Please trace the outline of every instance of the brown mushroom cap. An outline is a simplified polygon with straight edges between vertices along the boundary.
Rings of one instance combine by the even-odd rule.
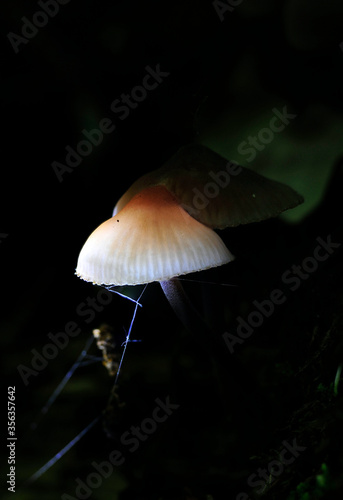
[[[114,209],[113,215],[119,212],[130,200],[134,196],[142,190],[150,186],[163,185],[176,199],[181,206],[194,218],[200,222],[212,228],[221,229],[264,220],[278,215],[285,210],[295,207],[303,202],[303,198],[290,187],[279,182],[268,179],[246,168],[233,164],[208,148],[198,144],[191,144],[183,147],[169,160],[162,167],[147,174],[138,179],[119,200]]]
[[[142,284],[154,281],[166,281],[173,277],[222,265],[234,259],[219,236],[212,230],[191,217],[180,205],[176,199],[163,185],[146,188],[135,194],[115,216],[101,224],[88,238],[79,255],[76,273],[82,279],[98,284],[119,286]]]

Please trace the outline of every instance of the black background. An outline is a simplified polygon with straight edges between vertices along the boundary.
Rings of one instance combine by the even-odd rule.
[[[137,2],[103,2],[70,0],[27,44],[21,44],[16,55],[7,36],[10,31],[20,35],[25,15],[29,20],[40,8],[36,2],[2,1],[1,30],[2,213],[0,255],[2,292],[1,299],[2,405],[6,412],[6,386],[17,386],[17,487],[21,499],[58,499],[65,493],[75,496],[76,480],[94,472],[91,463],[106,460],[111,450],[118,447],[118,436],[152,414],[156,399],[168,396],[181,407],[92,494],[92,498],[177,499],[235,498],[242,491],[255,498],[246,478],[278,456],[283,441],[296,439],[307,451],[266,490],[266,498],[340,498],[342,458],[340,451],[342,410],[341,391],[333,397],[333,382],[342,360],[341,328],[342,320],[341,256],[338,251],[292,294],[280,280],[283,272],[313,254],[317,236],[342,242],[341,193],[343,178],[339,147],[332,151],[330,164],[316,165],[316,152],[330,148],[331,116],[342,125],[342,9],[338,2],[244,1],[220,20],[211,1]],[[303,171],[297,172],[308,188],[303,214],[294,225],[278,219],[220,233],[237,260],[228,266],[191,277],[219,283],[215,285],[184,284],[193,301],[210,315],[218,333],[235,330],[237,316],[247,317],[254,300],[265,300],[274,288],[282,288],[288,301],[232,357],[232,372],[225,404],[218,398],[204,352],[173,315],[157,284],[150,285],[144,295],[132,335],[143,342],[128,345],[119,392],[126,405],[115,418],[111,428],[117,439],[108,439],[100,422],[52,468],[31,485],[22,484],[105,409],[113,382],[101,364],[80,368],[34,432],[29,430],[30,424],[81,351],[93,328],[104,322],[111,323],[121,341],[132,317],[133,304],[116,296],[91,322],[76,310],[89,297],[98,297],[99,289],[78,279],[74,274],[79,251],[92,230],[110,216],[115,202],[137,177],[162,165],[181,145],[195,140],[210,145],[219,123],[226,123],[233,136],[237,133],[235,120],[238,115],[245,134],[236,136],[239,143],[250,134],[252,118],[263,121],[272,108],[286,105],[300,117],[295,129],[298,136],[307,140]],[[32,349],[43,350],[49,332],[61,332],[68,321],[76,321],[82,332],[25,386],[17,370],[19,364],[30,366]],[[65,164],[66,146],[76,147],[84,129],[91,130],[106,116],[117,126],[71,173],[65,173],[61,183],[51,165],[55,160]],[[170,73],[124,121],[112,112],[110,103],[142,82],[148,66]],[[306,155],[321,172],[327,171],[326,182],[319,186]],[[297,156],[297,143],[287,142],[285,165]],[[222,135],[217,149],[238,160],[236,147],[226,149]],[[323,111],[310,120],[300,118],[316,106]],[[2,439],[2,470],[7,472],[6,443]],[[318,204],[311,203],[311,189],[322,194]],[[290,183],[301,191],[293,172]],[[94,345],[90,352],[99,355]]]

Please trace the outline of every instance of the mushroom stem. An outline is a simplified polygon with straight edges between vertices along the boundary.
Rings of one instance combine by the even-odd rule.
[[[165,295],[173,310],[184,326],[191,332],[195,331],[199,329],[203,331],[206,325],[195,308],[194,308],[184,290],[182,285],[178,279],[173,278],[167,281],[161,281],[160,284]]]
[[[231,370],[227,351],[225,350],[217,335],[201,316],[191,302],[178,278],[174,278],[167,281],[160,281],[162,289],[168,301],[181,322],[190,333],[196,336],[197,343],[200,343],[205,352],[211,352],[211,361],[216,370],[218,369],[218,364],[222,365],[226,371]]]
[[[227,368],[230,364],[226,350],[223,351],[224,344],[218,336],[203,318],[191,302],[178,278],[173,278],[169,280],[160,282],[162,289],[168,301],[176,314],[185,327],[192,333],[196,334],[197,342],[200,342],[207,352],[210,348],[216,359],[220,362]]]
[[[211,351],[213,363],[216,365],[220,362],[227,370],[229,363],[229,361],[227,352],[223,351],[222,346],[217,339],[215,334],[196,309],[191,302],[178,278],[173,278],[167,281],[161,281],[160,284],[167,299],[177,316],[188,331],[196,336],[197,343],[200,343],[205,351],[206,352]]]
[[[232,390],[232,386],[233,380],[235,388],[247,392],[252,392],[254,384],[252,380],[242,368],[235,358],[229,358],[229,354],[223,343],[216,333],[205,322],[193,305],[184,290],[182,285],[178,279],[171,279],[167,281],[161,281],[160,284],[167,299],[177,316],[190,333],[196,336],[196,341],[201,344],[205,352],[209,353],[210,361],[214,375],[219,383],[223,392],[226,396],[225,406],[230,405],[230,401],[227,401],[227,396]]]

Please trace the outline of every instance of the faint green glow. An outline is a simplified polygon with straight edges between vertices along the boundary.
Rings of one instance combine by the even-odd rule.
[[[327,465],[324,462],[321,466],[321,474],[318,474],[316,477],[317,485],[321,488],[325,488],[328,484],[329,474]]]
[[[334,383],[334,393],[336,397],[338,393],[338,387],[341,375],[342,369],[343,364],[340,364],[337,370]]]
[[[232,113],[227,111],[224,117],[214,123],[200,136],[200,142],[217,152],[226,158],[231,159],[267,177],[289,185],[305,197],[305,202],[300,206],[281,215],[284,220],[290,223],[295,223],[299,222],[312,212],[322,200],[335,163],[342,152],[343,117],[324,107],[312,106],[295,118],[280,133],[274,133],[273,139],[265,145],[261,144],[261,150],[256,152],[255,157],[251,160],[248,154],[239,154],[239,146],[250,137],[257,137],[262,129],[267,128],[273,115],[273,107],[282,110],[286,103],[268,101],[261,107],[242,111],[238,116],[237,110]]]

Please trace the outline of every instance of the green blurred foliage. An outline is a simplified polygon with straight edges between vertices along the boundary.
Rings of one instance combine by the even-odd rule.
[[[291,109],[286,103],[269,100],[263,103],[263,110],[250,106],[247,110],[243,104],[239,111],[228,111],[226,117],[222,117],[219,123],[213,123],[210,130],[201,136],[201,142],[225,157],[248,167],[265,176],[287,184],[303,195],[306,203],[294,209],[281,215],[282,219],[288,222],[299,222],[311,213],[322,202],[337,159],[342,155],[343,116],[319,105],[312,106],[299,115],[282,131],[275,134],[273,140],[268,144],[258,143],[265,149],[256,152],[256,157],[250,162],[236,150],[243,141],[247,141],[249,136],[257,137],[260,130],[268,126],[273,114],[272,109],[276,107],[280,112],[285,105],[291,113]],[[246,111],[242,114],[242,107]]]

